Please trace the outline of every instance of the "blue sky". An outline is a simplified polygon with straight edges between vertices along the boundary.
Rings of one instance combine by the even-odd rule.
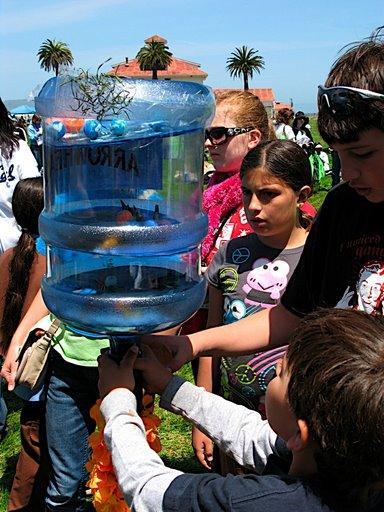
[[[126,57],[133,58],[147,36],[158,34],[164,37],[175,56],[200,63],[209,76],[205,83],[214,87],[242,87],[242,80],[230,78],[226,70],[226,59],[236,46],[246,45],[258,49],[266,63],[265,69],[251,81],[251,87],[272,87],[278,100],[288,102],[292,97],[296,108],[314,112],[317,85],[323,82],[331,65],[343,45],[367,36],[377,26],[384,23],[384,2],[380,0],[337,0],[308,1],[281,0],[269,1],[251,0],[28,0],[0,0],[1,15],[0,36],[0,70],[1,74],[0,93],[3,100],[25,98],[37,84],[42,84],[52,75],[40,69],[36,56],[39,46],[47,38],[65,41],[72,50],[76,67],[95,69],[100,63],[110,57],[113,63],[121,62]]]

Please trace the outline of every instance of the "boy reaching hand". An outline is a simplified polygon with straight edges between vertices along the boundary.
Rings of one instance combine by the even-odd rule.
[[[105,354],[101,356],[99,388],[102,399],[101,410],[106,420],[105,435],[120,486],[127,503],[135,511],[215,512],[220,511],[301,512],[380,511],[384,510],[384,386],[384,325],[381,318],[352,310],[331,309],[312,314],[302,320],[292,335],[286,357],[279,363],[276,376],[268,386],[266,397],[267,421],[262,420],[258,413],[234,404],[174,376],[159,363],[149,348],[144,348],[144,357],[136,359],[137,351],[130,351],[119,366]],[[160,405],[176,414],[180,414],[210,436],[219,447],[243,466],[263,472],[261,476],[255,475],[222,477],[216,474],[185,474],[165,466],[159,457],[147,446],[144,426],[135,409],[133,367],[141,370],[149,388],[162,395]]]

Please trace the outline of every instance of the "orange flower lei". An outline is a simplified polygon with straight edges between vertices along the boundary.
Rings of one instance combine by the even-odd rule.
[[[93,496],[93,506],[97,512],[128,512],[131,510],[125,502],[117,482],[113,467],[110,453],[104,441],[104,435],[105,422],[100,410],[100,406],[101,400],[98,400],[95,405],[91,408],[90,415],[92,419],[96,422],[96,428],[94,433],[89,436],[89,443],[92,449],[92,455],[86,467],[90,474],[89,480],[87,484],[91,491]],[[142,410],[140,415],[145,426],[147,442],[152,449],[157,452],[161,452],[161,444],[158,429],[161,419],[153,413],[154,407],[154,397],[149,394],[144,394],[142,404]]]

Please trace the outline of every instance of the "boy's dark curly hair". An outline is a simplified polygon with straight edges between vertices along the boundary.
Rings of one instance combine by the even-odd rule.
[[[384,323],[382,318],[353,310],[331,309],[316,312],[304,318],[291,337],[286,360],[286,367],[290,377],[288,388],[288,401],[296,417],[307,423],[311,437],[316,443],[315,459],[317,463],[319,480],[323,489],[332,490],[331,494],[347,508],[341,510],[365,510],[365,506],[375,492],[377,486],[382,484],[384,476]]]

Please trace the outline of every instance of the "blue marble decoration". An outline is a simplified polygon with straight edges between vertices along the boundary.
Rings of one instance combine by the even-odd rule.
[[[65,125],[60,121],[56,120],[51,123],[48,126],[49,133],[55,140],[59,140],[65,135],[66,131]]]
[[[124,135],[127,129],[127,123],[125,120],[121,119],[116,119],[111,122],[110,129],[111,133],[115,136],[120,136]]]
[[[102,127],[99,121],[95,120],[87,120],[84,125],[83,130],[86,136],[91,140],[95,140],[100,136],[102,131]]]

